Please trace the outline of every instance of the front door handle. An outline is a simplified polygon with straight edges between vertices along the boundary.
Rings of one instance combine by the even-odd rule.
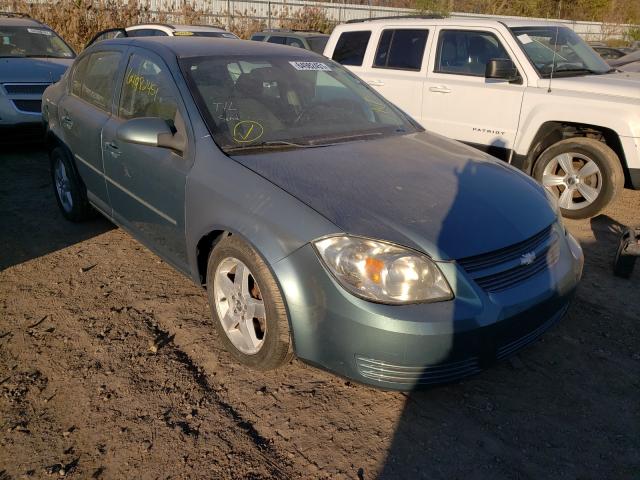
[[[118,146],[113,142],[105,142],[104,145],[105,149],[109,150],[110,153],[112,157],[116,158],[120,156],[121,152],[119,150]]]
[[[429,88],[429,91],[437,93],[451,93],[451,89],[446,86],[442,85],[438,85],[440,86],[434,86]]]
[[[381,80],[368,80],[367,83],[372,86],[383,86],[386,84]]]

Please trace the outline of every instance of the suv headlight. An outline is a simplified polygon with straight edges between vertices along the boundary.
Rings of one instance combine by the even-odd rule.
[[[351,293],[364,299],[380,303],[393,304],[402,304],[443,301],[453,299],[453,293],[442,273],[435,263],[424,255],[412,250],[389,243],[358,237],[339,235],[316,240],[313,244],[319,256],[328,269],[342,286]]]

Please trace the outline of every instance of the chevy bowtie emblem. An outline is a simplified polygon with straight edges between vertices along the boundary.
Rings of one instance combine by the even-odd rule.
[[[536,253],[534,252],[528,252],[530,253],[523,254],[520,258],[520,264],[523,266],[530,265],[535,261],[536,257]]]

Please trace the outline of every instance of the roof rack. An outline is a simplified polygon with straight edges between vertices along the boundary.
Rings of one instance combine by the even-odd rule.
[[[0,17],[19,18],[25,18],[32,19],[29,15],[25,13],[13,12],[4,11],[0,11]]]
[[[369,18],[355,19],[348,20],[346,23],[350,24],[353,23],[358,23],[371,21],[378,20],[406,19],[443,19],[448,17],[440,14],[425,14],[423,15],[413,15],[393,16],[373,17]]]

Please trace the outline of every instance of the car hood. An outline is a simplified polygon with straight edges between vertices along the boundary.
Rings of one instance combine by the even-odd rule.
[[[600,75],[592,75],[573,77],[554,77],[552,82],[554,90],[563,89],[577,92],[602,95],[609,95],[632,98],[636,100],[640,99],[640,76],[633,73],[620,72]]]
[[[233,156],[235,160],[274,183],[330,220],[344,232],[393,242],[423,251],[437,259],[445,260],[462,258],[499,249],[527,239],[551,224],[556,218],[541,187],[521,172],[472,148],[430,133],[419,133],[376,140],[352,142],[333,146]]]
[[[53,83],[57,82],[69,66],[73,63],[73,59],[55,58],[0,58],[0,83]]]

